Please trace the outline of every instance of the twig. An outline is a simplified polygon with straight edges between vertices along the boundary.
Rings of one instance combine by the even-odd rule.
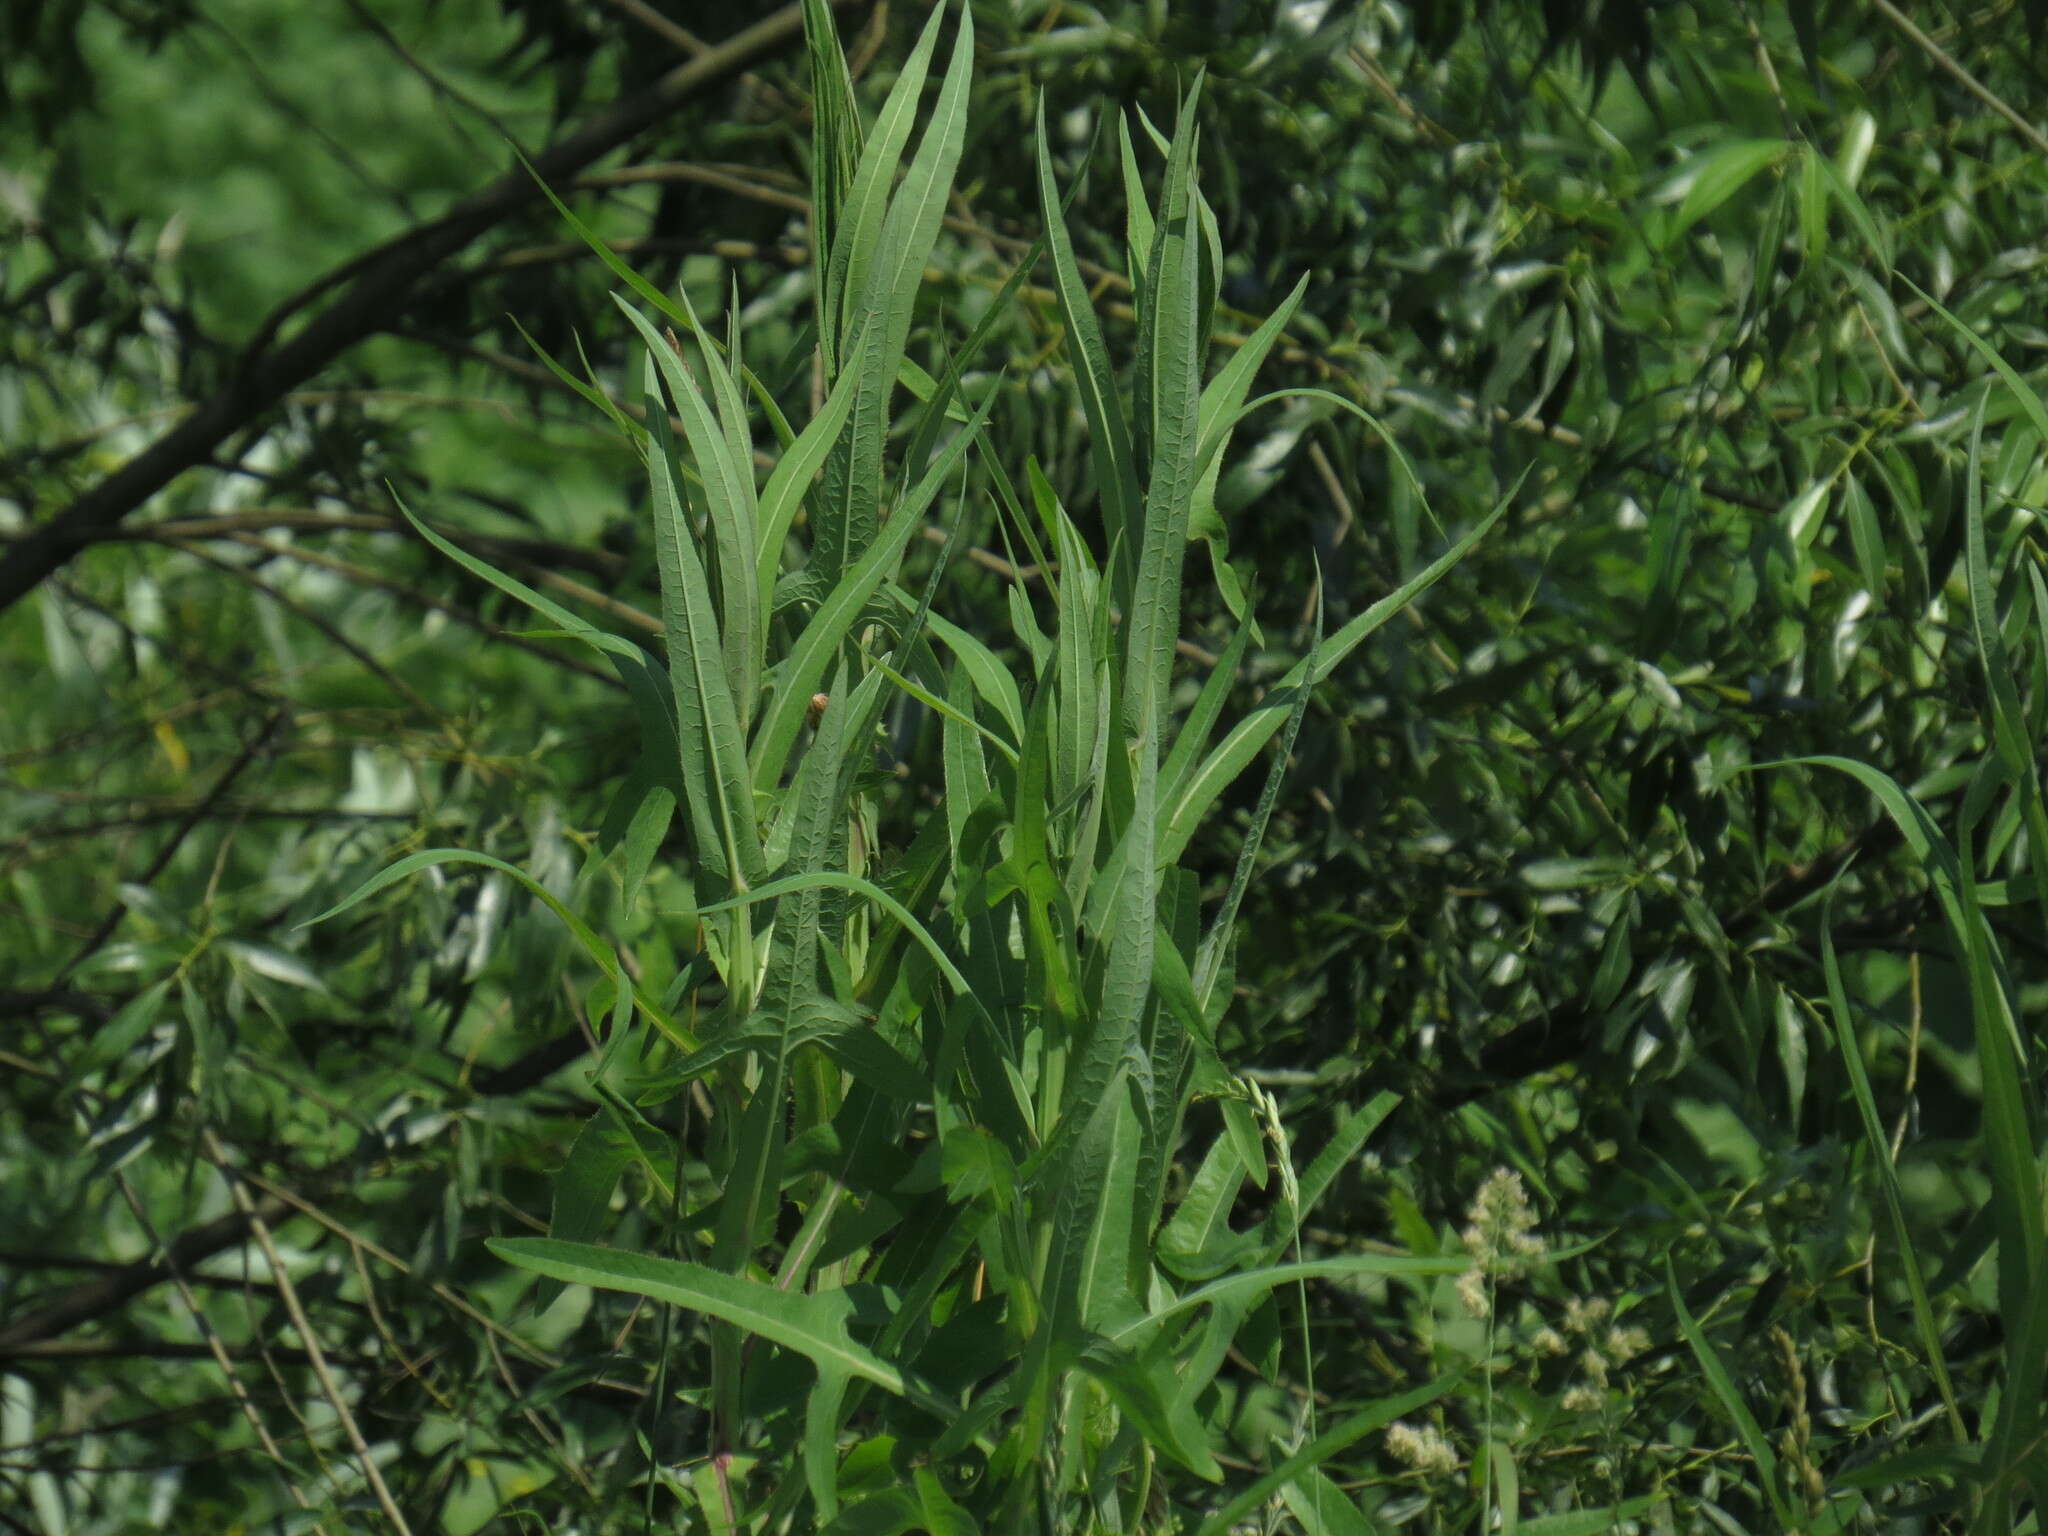
[[[300,603],[257,574],[253,569],[221,558],[199,548],[188,546],[187,551],[191,556],[233,577],[322,634],[332,644],[352,657],[371,674],[383,682],[416,710],[445,727],[447,718],[410,685],[393,673],[329,619]]]
[[[283,1475],[292,1500],[303,1510],[312,1508],[241,1378],[235,1370],[224,1343],[177,1263],[169,1262],[169,1277],[205,1342],[199,1351],[215,1360],[233,1398],[267,1454]],[[116,1171],[116,1183],[124,1199],[154,1246],[164,1247],[149,1214],[124,1173]],[[35,1353],[81,1342],[68,1340],[42,1340],[30,1342],[11,1352],[15,1358],[32,1357]]]
[[[344,1395],[331,1371],[322,1348],[261,1213],[211,1129],[202,1132],[203,1148],[227,1181],[237,1207],[248,1220],[250,1232],[261,1249],[314,1374],[360,1464],[363,1474],[388,1522],[403,1536],[411,1536],[409,1525],[393,1499]]]
[[[235,782],[253,762],[287,714],[282,708],[275,711],[224,771],[204,799],[194,806],[170,837],[138,882],[149,886],[162,874],[192,831],[212,812]],[[90,936],[53,979],[52,987],[60,990],[84,962],[99,950],[117,931],[128,910],[127,903],[116,902]]]
[[[687,29],[645,4],[643,0],[607,0],[608,4],[692,57],[701,56],[708,48],[708,44]]]
[[[1889,0],[1871,0],[1873,7],[1916,45],[1935,64],[1954,78],[1971,94],[2014,127],[2038,153],[2048,155],[2048,137],[1985,86]]]

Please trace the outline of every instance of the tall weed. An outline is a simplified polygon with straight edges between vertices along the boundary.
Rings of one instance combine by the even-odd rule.
[[[1173,672],[1189,543],[1200,538],[1239,610],[1212,488],[1257,368],[1301,293],[1205,379],[1220,267],[1217,225],[1197,186],[1196,82],[1169,137],[1158,193],[1130,210],[1138,355],[1114,369],[1069,240],[1041,121],[1038,167],[1048,256],[1092,449],[1100,528],[1093,539],[1031,464],[1020,494],[986,437],[1000,382],[971,400],[964,379],[1001,303],[933,377],[906,352],[965,127],[973,27],[966,7],[936,9],[872,126],[862,131],[826,7],[813,3],[816,411],[757,482],[750,394],[765,395],[734,324],[723,338],[592,242],[649,310],[621,302],[644,343],[644,428],[613,412],[645,454],[661,583],[662,657],[653,658],[421,529],[449,554],[608,658],[632,692],[644,749],[608,820],[600,851],[623,896],[682,892],[669,914],[693,957],[656,996],[590,924],[542,889],[602,974],[592,1012],[610,1018],[592,1084],[601,1104],[559,1176],[551,1235],[490,1244],[543,1285],[583,1284],[653,1299],[703,1323],[683,1336],[668,1387],[702,1422],[702,1457],[666,1476],[708,1530],[904,1531],[1157,1529],[1168,1500],[1222,1480],[1212,1387],[1242,1329],[1276,1291],[1335,1277],[1425,1280],[1467,1267],[1459,1255],[1380,1253],[1301,1259],[1300,1225],[1392,1105],[1384,1094],[1351,1115],[1306,1169],[1295,1169],[1276,1105],[1222,1060],[1213,1042],[1232,995],[1234,920],[1313,685],[1459,560],[1494,519],[1314,648],[1246,717],[1223,722],[1240,635],[1187,711],[1176,711]],[[1044,608],[1017,582],[1000,648],[943,618],[944,559],[919,588],[906,574],[913,541],[933,516],[955,534],[975,498],[992,499],[1015,542],[1046,551]],[[1230,785],[1279,737],[1233,884],[1209,918],[1178,855]],[[1357,1515],[1318,1468],[1321,1457],[1445,1390],[1445,1380],[1350,1420],[1257,1485],[1343,1530]],[[881,732],[906,713],[937,723],[944,794],[904,835]],[[667,1251],[607,1247],[605,1211],[626,1170],[637,1169]],[[1228,1225],[1239,1189],[1278,1170],[1278,1199],[1254,1228]],[[399,861],[342,906],[435,863],[496,861],[444,848]],[[1211,1138],[1190,1181],[1171,1176],[1194,1127]],[[649,876],[678,819],[685,856],[656,883]],[[950,17],[954,33],[929,106],[922,106]]]

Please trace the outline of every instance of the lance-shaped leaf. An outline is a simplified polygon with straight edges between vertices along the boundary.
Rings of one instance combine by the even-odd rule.
[[[1260,366],[1278,341],[1306,293],[1309,278],[1304,274],[1284,301],[1231,356],[1204,388],[1200,408],[1202,440],[1206,461],[1195,491],[1190,522],[1190,537],[1221,537],[1224,529],[1215,505],[1215,491],[1222,464],[1221,451],[1227,447],[1229,430],[1245,400]],[[1223,435],[1215,451],[1208,448],[1212,431]]]
[[[803,0],[803,19],[812,95],[812,234],[814,250],[831,253],[843,210],[858,172],[863,134],[849,69],[828,0]],[[819,314],[818,333],[828,380],[837,377],[838,295],[829,284],[819,284],[817,299]]]
[[[1140,520],[1140,494],[1130,429],[1085,281],[1079,271],[1054,178],[1046,136],[1044,102],[1040,99],[1037,126],[1037,162],[1041,212],[1053,265],[1054,285],[1073,358],[1074,377],[1091,435],[1090,447],[1104,526],[1105,549],[1123,551],[1124,578],[1115,595],[1128,608],[1130,552]]]
[[[775,915],[775,945],[753,1029],[766,1037],[756,1055],[761,1069],[747,1113],[742,1120],[738,1153],[724,1180],[725,1209],[712,1262],[718,1270],[735,1271],[752,1255],[758,1224],[771,1221],[779,1184],[787,1112],[784,1104],[791,1034],[804,1003],[816,994],[823,887],[805,886],[778,900]],[[790,872],[799,875],[824,873],[830,866],[837,827],[845,812],[842,785],[846,722],[857,701],[846,698],[843,668],[833,691],[840,695],[825,707],[794,787],[797,809],[790,849]]]
[[[867,187],[856,188],[863,205],[856,209],[845,289],[848,305],[841,323],[860,327],[843,361],[858,377],[849,433],[829,460],[820,497],[828,513],[819,522],[812,558],[824,580],[833,580],[868,549],[879,528],[883,455],[891,399],[901,371],[917,294],[938,233],[964,143],[974,30],[969,9],[962,5],[952,56],[918,147],[877,231],[869,229],[873,196]],[[875,146],[882,144],[883,128],[878,122]]]
[[[736,445],[702,393],[685,362],[642,315],[619,299],[619,307],[642,337],[675,405],[698,475],[717,555],[718,591],[723,667],[739,730],[745,733],[764,660],[760,603],[754,573],[758,546],[756,493],[752,475],[750,442]],[[735,389],[708,338],[697,328],[703,366],[715,380],[723,379],[723,392]],[[660,428],[651,427],[657,445],[667,429],[665,411]]]
[[[902,154],[915,123],[917,108],[947,8],[939,6],[933,8],[914,48],[906,58],[858,157],[854,177],[846,194],[826,260],[821,288],[837,321],[836,341],[843,358],[851,330],[863,320],[854,310],[881,239],[881,231]]]
[[[665,642],[675,703],[684,782],[698,854],[718,877],[741,890],[758,882],[762,874],[759,835],[740,726],[722,661],[720,632],[708,582],[674,471],[674,443],[651,376],[646,394],[652,438],[649,465],[653,488],[653,515]]]
[[[852,1300],[841,1290],[812,1294],[784,1291],[775,1286],[692,1263],[551,1238],[488,1238],[487,1247],[507,1263],[559,1281],[644,1296],[711,1316],[811,1359],[823,1370],[870,1382],[896,1395],[914,1395],[930,1402],[930,1394],[917,1390],[900,1369],[882,1360],[852,1339],[847,1323],[853,1311]]]
[[[952,472],[956,470],[993,404],[991,395],[948,444],[907,500],[895,509],[884,532],[840,578],[781,665],[772,699],[758,729],[752,755],[753,784],[764,791],[772,789],[779,779],[814,695],[841,642],[884,579],[894,571],[928,507]]]

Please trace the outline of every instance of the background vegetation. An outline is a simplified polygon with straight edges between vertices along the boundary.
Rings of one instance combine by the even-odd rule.
[[[1176,1436],[1121,1397],[1092,1445],[1108,1472],[1036,1518],[1065,1530],[2039,1530],[2048,1313],[2040,1108],[2048,626],[2039,360],[2048,109],[2037,5],[1034,4],[975,4],[971,108],[909,347],[935,377],[994,309],[963,398],[988,411],[979,456],[901,572],[914,602],[958,527],[932,606],[1024,678],[1046,576],[998,489],[1044,482],[1103,556],[1097,468],[1039,198],[1037,112],[1111,358],[1141,355],[1119,113],[1169,130],[1201,67],[1199,175],[1222,251],[1211,375],[1308,279],[1258,388],[1314,387],[1371,412],[1386,439],[1321,395],[1277,401],[1240,428],[1188,564],[1174,684],[1186,710],[1249,614],[1225,718],[1275,703],[1288,668],[1506,506],[1462,562],[1342,661],[1308,703],[1247,891],[1217,1053],[1264,1101],[1274,1176],[1203,1182],[1222,1106],[1193,1106],[1166,1200],[1263,1239],[1302,1181],[1320,1195],[1296,1237],[1304,1261],[1420,1260],[1411,1275],[1318,1275],[1249,1307],[1188,1402],[1216,1479],[1166,1465]],[[610,668],[417,535],[395,505],[588,622],[659,649],[660,556],[635,442],[541,360],[638,404],[643,340],[607,295],[618,286],[506,153],[509,137],[603,239],[722,334],[730,297],[763,391],[799,427],[811,417],[813,78],[796,14],[666,0],[14,5],[0,24],[0,652],[14,685],[1,723],[0,1526],[12,1530],[805,1528],[802,1375],[758,1369],[729,1443],[700,1378],[703,1317],[606,1290],[542,1291],[483,1241],[561,1228],[553,1180],[597,1106],[590,1068],[614,992],[548,907],[509,876],[434,870],[305,928],[401,854],[452,846],[500,857],[582,912],[651,988],[687,970],[691,835],[679,820],[632,902],[605,829],[641,750],[634,709]],[[1001,1476],[856,1402],[838,1440],[842,1529],[1001,1529]],[[634,1165],[587,1238],[669,1252],[676,1195],[725,1155],[686,1093],[646,1108],[686,1177]],[[946,816],[941,713],[893,694],[869,798],[880,848]],[[856,103],[871,122],[930,14],[905,4],[839,7]],[[1258,813],[1263,774],[1245,774],[1180,860],[1213,913]],[[964,1326],[946,1337],[966,1390],[1002,1338]],[[937,1204],[995,1198],[952,1169]],[[1142,1485],[1108,1463],[1169,1448]]]

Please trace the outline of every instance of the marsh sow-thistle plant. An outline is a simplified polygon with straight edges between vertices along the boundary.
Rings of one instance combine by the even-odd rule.
[[[1444,1388],[1426,1385],[1317,1443],[1226,1503],[1204,1398],[1248,1314],[1276,1289],[1334,1275],[1452,1273],[1454,1257],[1300,1258],[1299,1223],[1392,1104],[1385,1094],[1351,1116],[1305,1170],[1291,1166],[1272,1103],[1230,1072],[1213,1041],[1231,994],[1233,921],[1310,687],[1452,564],[1486,526],[1314,648],[1250,714],[1222,728],[1242,630],[1180,719],[1168,708],[1185,561],[1197,536],[1227,573],[1213,494],[1217,468],[1256,374],[1301,291],[1204,381],[1221,258],[1215,220],[1196,188],[1195,82],[1171,135],[1137,132],[1165,155],[1158,193],[1147,198],[1130,129],[1123,140],[1137,341],[1129,369],[1113,369],[1070,243],[1041,122],[1038,162],[1048,264],[1092,454],[1094,505],[1085,527],[1031,464],[1016,489],[984,432],[1000,386],[970,400],[962,382],[1023,270],[936,378],[905,355],[962,140],[973,36],[964,6],[930,110],[919,113],[948,12],[935,12],[872,125],[863,126],[825,6],[810,5],[817,409],[800,431],[768,403],[735,324],[722,335],[603,253],[649,312],[621,300],[645,348],[640,421],[579,381],[645,452],[659,569],[664,653],[658,661],[421,530],[447,553],[609,657],[636,703],[644,753],[610,814],[602,844],[630,901],[679,817],[685,909],[667,914],[693,957],[662,996],[642,987],[583,917],[538,886],[602,972],[594,1011],[610,1021],[591,1083],[601,1106],[560,1173],[551,1235],[492,1242],[499,1257],[544,1279],[631,1293],[678,1309],[661,1391],[702,1429],[697,1458],[669,1477],[703,1530],[941,1531],[1222,1529],[1265,1501],[1341,1500],[1316,1463]],[[942,574],[907,583],[905,553],[931,519],[949,529],[989,505],[1011,539],[1044,552],[1045,607],[1015,591],[1012,644],[997,650],[945,618]],[[885,711],[937,721],[944,792],[904,843],[881,845],[886,779],[873,771]],[[1279,737],[1234,881],[1209,913],[1176,859],[1219,796]],[[634,1165],[673,1238],[662,1254],[603,1245],[609,1198]],[[1216,1101],[1216,1133],[1168,1216],[1169,1177],[1198,1099]],[[1266,1183],[1274,1151],[1282,1177],[1271,1215],[1249,1231],[1228,1224],[1244,1182]],[[387,868],[353,902],[430,863],[493,859],[432,849]],[[685,1103],[710,1109],[687,1164],[668,1130]],[[750,395],[762,403],[780,452],[761,481]]]

